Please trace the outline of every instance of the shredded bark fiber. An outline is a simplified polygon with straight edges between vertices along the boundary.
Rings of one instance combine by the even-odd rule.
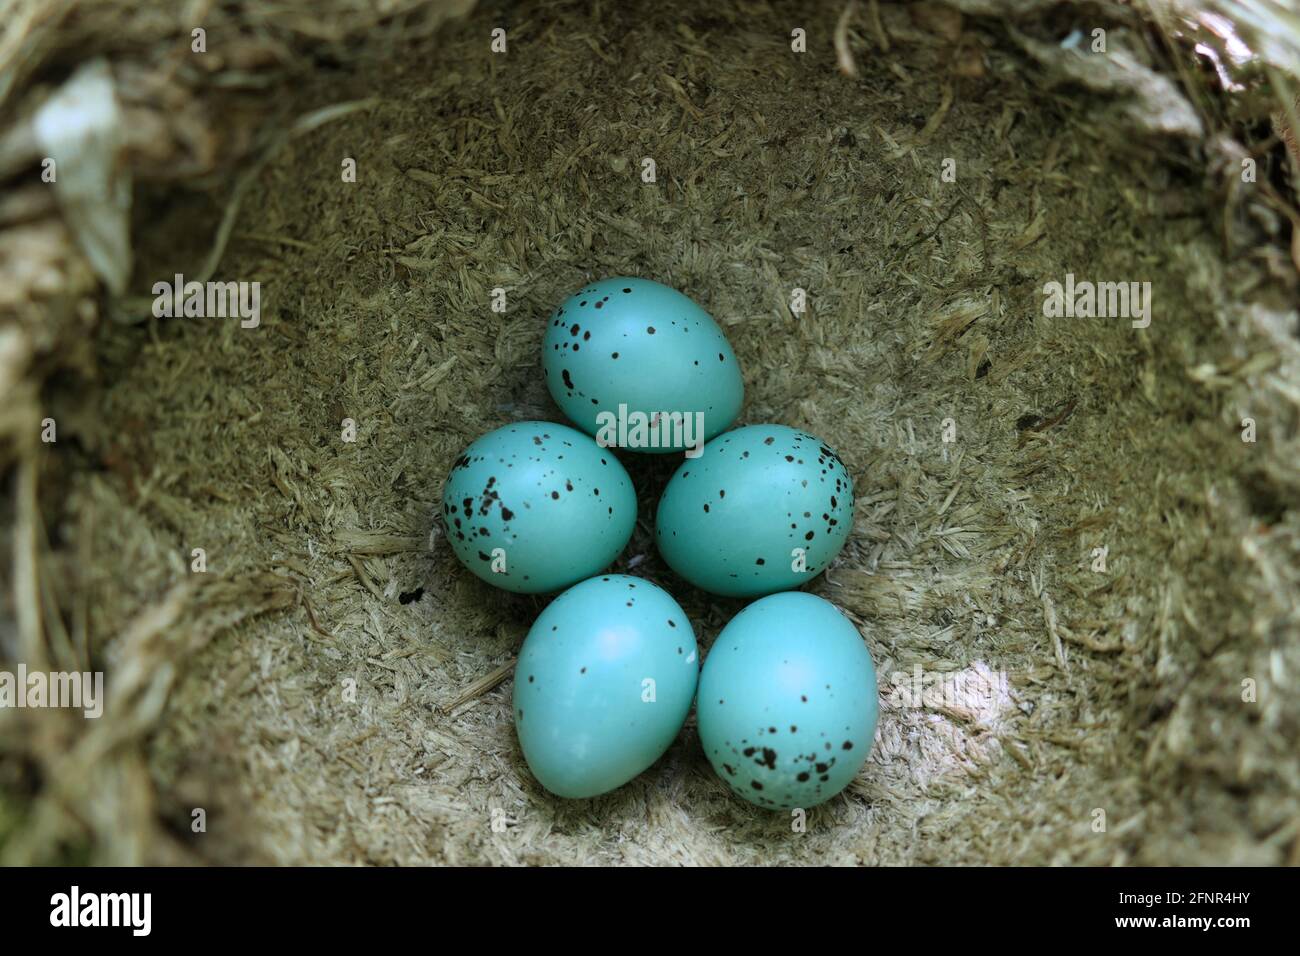
[[[781,5],[723,0],[701,5],[370,3],[330,1],[308,16],[256,3],[221,3],[183,17],[145,3],[10,5],[31,15],[29,55],[0,61],[0,106],[18,118],[73,53],[108,52],[164,138],[152,157],[136,138],[133,294],[103,310],[59,220],[0,227],[0,271],[18,229],[45,229],[45,282],[0,285],[0,431],[5,437],[0,661],[106,670],[109,706],[97,723],[65,712],[0,710],[0,862],[1115,864],[1300,863],[1300,474],[1300,367],[1285,136],[1241,145],[1229,134],[1249,125],[1211,92],[1180,99],[1186,62],[1148,37],[1129,7],[1096,7],[1136,69],[1159,72],[1178,101],[1136,101],[1123,85],[1093,89],[1051,59],[1070,26],[1056,5],[1034,5],[1009,25],[1002,4],[807,6],[795,15]],[[515,740],[510,703],[513,654],[546,599],[495,592],[458,566],[436,523],[443,477],[466,443],[511,419],[560,419],[539,372],[544,315],[583,282],[614,273],[657,278],[693,296],[725,327],[746,375],[745,423],[776,421],[807,429],[837,449],[857,483],[855,529],[834,567],[811,586],[856,621],[882,674],[882,717],[871,760],[846,792],[809,813],[806,830],[733,798],[700,751],[692,719],[660,763],[612,795],[574,803],[549,796],[530,776]],[[642,518],[615,570],[650,577],[681,601],[705,649],[742,603],[711,597],[674,578],[653,550],[653,506],[675,462],[628,455]],[[149,288],[216,259],[215,278],[262,283],[262,324],[149,317]],[[1151,282],[1153,319],[1045,317],[1043,284],[1077,280]],[[907,707],[894,683],[919,668],[997,690]],[[1241,185],[1237,149],[1254,151],[1266,189]],[[189,29],[206,15],[212,62],[189,55]],[[55,445],[34,439],[47,415],[60,424]],[[508,52],[489,52],[493,28],[507,29]],[[790,51],[793,28],[807,30],[808,53]],[[808,290],[808,312],[790,311],[794,288]],[[507,312],[491,311],[492,289],[506,289]]]

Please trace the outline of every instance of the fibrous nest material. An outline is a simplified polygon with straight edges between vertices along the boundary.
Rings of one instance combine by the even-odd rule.
[[[9,3],[0,19],[0,159],[0,463],[6,472],[0,660],[33,668],[105,670],[109,699],[98,721],[62,710],[0,710],[0,859],[5,862],[558,863],[1300,863],[1300,705],[1291,689],[1300,666],[1300,394],[1287,51],[1285,39],[1231,91],[1177,29],[1189,7],[1033,4],[682,5],[394,3]],[[558,801],[530,778],[515,741],[508,697],[512,655],[545,599],[501,595],[464,572],[441,540],[435,510],[450,462],[479,433],[514,419],[559,418],[539,374],[543,317],[575,287],[606,274],[639,274],[683,289],[723,323],[746,373],[745,422],[780,421],[818,434],[840,453],[860,489],[852,537],[835,566],[812,586],[857,622],[882,674],[882,718],[873,756],[848,792],[809,813],[806,828],[736,801],[713,775],[689,724],[663,761],[629,785],[596,801]],[[131,180],[132,271],[124,294],[104,297],[79,217],[42,186],[26,123],[77,69],[99,56],[109,64],[123,119],[118,172]],[[630,460],[643,518],[616,570],[652,577],[682,601],[705,648],[740,605],[689,589],[654,554],[651,519],[671,461]],[[204,274],[262,284],[262,321],[157,319],[148,310],[153,283]],[[1066,278],[1151,283],[1152,323],[1045,315],[1043,286]],[[1249,23],[1278,13],[1254,3],[1205,7]],[[1095,27],[1105,28],[1112,60],[1089,52]]]

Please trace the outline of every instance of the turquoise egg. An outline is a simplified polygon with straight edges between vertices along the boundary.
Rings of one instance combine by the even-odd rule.
[[[629,541],[635,523],[637,506],[632,483],[625,469],[609,450],[601,448],[588,436],[561,424],[531,421],[504,426],[479,438],[456,459],[444,486],[443,513],[448,539],[459,561],[485,582],[514,592],[539,593],[562,589],[601,571],[615,559]]]
[[[550,392],[565,415],[604,446],[649,453],[681,451],[699,445],[728,428],[739,414],[744,393],[740,368],[723,331],[709,315],[686,295],[659,283],[639,278],[613,277],[589,285],[565,301],[549,319],[543,346],[543,368]]]
[[[658,505],[656,524],[657,547],[667,563],[686,580],[708,591],[727,596],[751,597],[799,587],[828,566],[846,543],[853,521],[853,482],[837,454],[817,438],[787,426],[767,424],[743,427],[717,437],[705,446],[699,458],[685,461],[670,479]]]
[[[700,680],[697,716],[700,741],[715,771],[737,795],[767,809],[809,808],[828,800],[849,784],[865,763],[873,743],[878,711],[876,674],[871,655],[854,625],[831,603],[802,591],[771,595],[747,606],[721,631],[706,658]]]
[[[542,612],[525,639],[516,664],[513,703],[519,742],[532,773],[547,790],[563,798],[594,797],[619,787],[652,765],[669,747],[683,725],[695,694],[699,667],[695,636],[684,611],[668,593],[647,580],[623,575],[609,575],[586,580],[561,594]]]

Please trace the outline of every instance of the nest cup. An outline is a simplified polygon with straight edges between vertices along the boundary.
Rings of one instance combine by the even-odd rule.
[[[4,471],[0,669],[104,672],[103,716],[62,708],[0,709],[0,861],[127,863],[1293,863],[1300,861],[1298,619],[1296,263],[1291,252],[1294,30],[1218,3],[1263,59],[1197,58],[1192,23],[1144,23],[1129,5],[1088,5],[1108,41],[1102,53],[1057,10],[1016,11],[1017,4],[624,5],[409,3],[393,14],[341,0],[303,11],[251,2],[221,3],[200,23],[126,0],[69,4],[62,18],[0,17],[0,176],[0,458]],[[519,641],[548,598],[500,594],[459,568],[436,519],[444,478],[461,448],[509,421],[564,420],[547,393],[538,357],[548,315],[571,291],[607,274],[650,277],[688,293],[724,327],[746,377],[742,423],[782,422],[822,438],[842,457],[858,491],[851,536],[833,567],[810,586],[856,623],[878,666],[882,709],[871,759],[842,795],[809,813],[806,831],[731,797],[700,751],[693,719],[659,763],[616,792],[591,801],[556,801],[529,776],[513,732],[509,683]],[[653,579],[682,603],[705,649],[744,602],[708,596],[674,577],[653,548],[654,505],[675,461],[623,454],[641,506],[637,531],[611,570]],[[75,137],[36,122],[53,95],[99,56],[86,81],[111,88],[115,122]],[[188,314],[177,278],[234,284],[233,315]],[[65,188],[40,181],[51,152]]]

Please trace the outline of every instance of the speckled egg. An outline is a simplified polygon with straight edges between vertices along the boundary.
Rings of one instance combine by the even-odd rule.
[[[878,710],[876,674],[870,652],[853,624],[832,603],[803,592],[775,594],[748,605],[722,630],[708,653],[700,679],[697,715],[700,740],[716,772],[736,794],[761,807],[772,809],[810,808],[840,792],[859,773],[872,747]]]
[[[697,446],[730,427],[739,413],[743,397],[742,375],[731,347],[719,325],[690,298],[667,286],[642,278],[616,277],[594,282],[569,298],[550,317],[544,338],[543,367],[550,392],[566,416],[605,447],[620,447],[639,452],[671,452]]]
[[[669,565],[686,580],[710,592],[730,596],[755,596],[800,587],[829,565],[843,547],[853,524],[853,482],[837,455],[819,439],[788,426],[766,424],[742,427],[709,441],[698,459],[685,461],[669,481],[658,505],[655,533],[659,550]]]
[[[590,437],[564,425],[533,421],[504,426],[479,438],[455,460],[444,487],[443,510],[447,536],[458,559],[477,576],[491,584],[514,592],[537,593],[559,590],[600,572],[615,559],[629,541],[636,518],[636,496],[627,472],[610,451],[599,447]]]
[[[595,796],[619,787],[649,767],[667,750],[685,721],[696,691],[699,665],[694,633],[684,611],[667,592],[646,580],[621,574],[592,578],[565,591],[542,612],[523,643],[515,670],[513,706],[520,744],[531,771],[544,788],[561,797],[582,798]]]

